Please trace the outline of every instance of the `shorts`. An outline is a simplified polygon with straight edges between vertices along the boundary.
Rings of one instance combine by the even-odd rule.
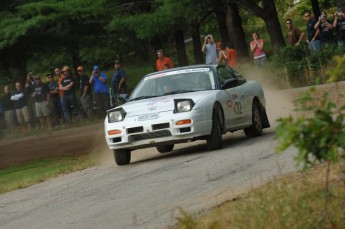
[[[19,109],[16,109],[17,119],[18,119],[18,123],[21,125],[25,123],[29,123],[30,119],[28,108],[29,107],[25,106]]]
[[[50,115],[50,110],[48,106],[48,102],[47,101],[44,101],[40,102],[35,102],[36,115],[37,117],[48,116]]]

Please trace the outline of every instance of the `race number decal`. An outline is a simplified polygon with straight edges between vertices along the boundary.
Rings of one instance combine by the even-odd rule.
[[[236,114],[241,114],[241,102],[235,102],[234,106],[234,110]]]

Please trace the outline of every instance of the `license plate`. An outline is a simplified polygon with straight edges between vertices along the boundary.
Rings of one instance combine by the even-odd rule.
[[[156,119],[158,118],[158,113],[148,113],[150,114],[145,114],[139,115],[138,121],[143,121],[147,120]]]

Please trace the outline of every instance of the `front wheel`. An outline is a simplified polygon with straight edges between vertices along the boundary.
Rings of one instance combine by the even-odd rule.
[[[207,144],[208,150],[216,150],[222,148],[222,135],[219,118],[218,112],[215,110],[213,111],[212,122],[212,127],[211,134],[206,137]]]
[[[260,136],[262,133],[262,117],[259,104],[256,100],[253,102],[252,109],[252,126],[244,129],[244,132],[246,136],[250,138],[253,137]]]
[[[171,145],[164,145],[156,146],[157,151],[160,153],[164,153],[171,152],[173,150],[174,146],[174,144],[169,144]]]
[[[131,157],[131,151],[127,149],[116,149],[114,150],[113,150],[115,162],[116,164],[122,166],[120,165],[125,165],[130,163]]]

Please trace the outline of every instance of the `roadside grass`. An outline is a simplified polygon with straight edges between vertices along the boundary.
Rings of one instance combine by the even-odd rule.
[[[255,189],[244,195],[226,202],[221,205],[214,208],[203,215],[193,216],[181,210],[181,217],[178,218],[179,224],[173,228],[186,229],[205,229],[238,228],[242,229],[261,228],[284,228],[288,229],[299,228],[345,228],[345,161],[343,160],[336,164],[331,166],[331,175],[330,192],[328,206],[328,220],[323,220],[324,192],[324,176],[326,168],[326,164],[321,164],[305,172],[296,173],[284,176],[267,184]]]
[[[81,170],[88,168],[97,164],[95,158],[91,155],[82,155],[80,156],[67,156],[44,159],[37,160],[24,165],[0,169],[0,194],[18,189],[25,188],[30,186],[47,180],[58,176],[62,174],[65,174]]]

